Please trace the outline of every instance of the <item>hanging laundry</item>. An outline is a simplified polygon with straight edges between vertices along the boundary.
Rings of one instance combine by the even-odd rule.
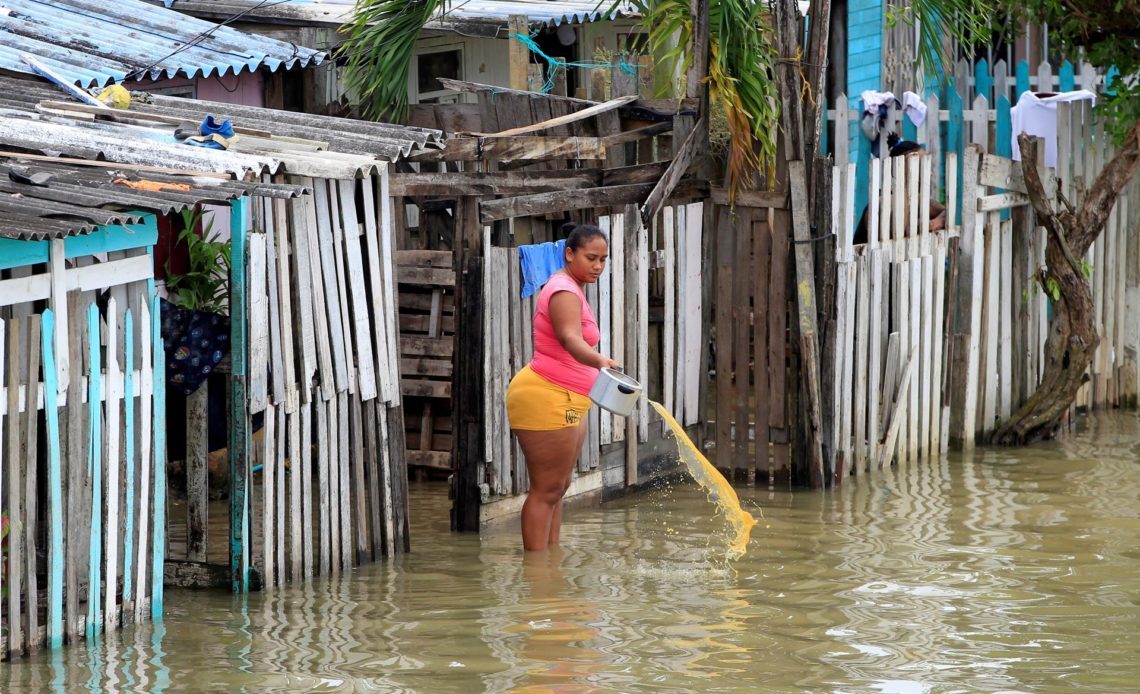
[[[887,129],[887,124],[893,121],[893,113],[901,108],[901,104],[892,92],[881,92],[870,90],[861,92],[861,98],[863,105],[863,111],[860,121],[860,125],[864,135],[872,142],[871,153],[874,157],[879,157],[879,143],[880,137]]]
[[[1096,94],[1086,90],[1077,90],[1072,92],[1054,93],[1034,93],[1028,90],[1022,93],[1017,103],[1011,110],[1011,127],[1012,160],[1021,161],[1020,149],[1017,138],[1021,132],[1042,138],[1045,142],[1045,167],[1052,168],[1056,166],[1057,154],[1057,103],[1090,100],[1095,106]]]
[[[928,109],[927,105],[922,101],[918,94],[911,91],[905,91],[903,97],[903,109],[904,113],[916,127],[921,126],[925,121]]]
[[[551,275],[565,267],[565,240],[519,246],[520,263],[523,279],[521,297],[525,298],[534,294],[544,285]]]

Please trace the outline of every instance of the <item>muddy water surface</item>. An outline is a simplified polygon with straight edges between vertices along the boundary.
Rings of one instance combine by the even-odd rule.
[[[725,565],[725,524],[695,486],[677,485],[595,510],[568,512],[562,554],[524,563],[515,531],[477,537],[447,533],[446,495],[441,487],[416,487],[413,498],[414,554],[342,577],[239,599],[218,593],[169,592],[166,622],[143,626],[56,654],[0,664],[2,691],[669,692],[1123,692],[1140,690],[1140,425],[1133,415],[1096,420],[1074,439],[1016,451],[989,451],[858,479],[828,494],[740,489],[741,503],[759,519],[745,557]]]

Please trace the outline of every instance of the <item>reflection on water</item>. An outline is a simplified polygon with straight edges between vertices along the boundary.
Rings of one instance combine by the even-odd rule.
[[[104,635],[90,644],[0,665],[0,690],[8,691],[93,691],[628,692],[989,692],[1134,691],[1140,688],[1140,538],[1140,422],[1131,415],[1099,418],[1073,439],[1015,451],[990,451],[876,473],[824,494],[740,489],[741,502],[759,518],[745,558],[725,565],[725,526],[697,487],[680,485],[567,516],[561,551],[524,558],[514,528],[475,537],[448,533],[445,490],[434,486],[413,490],[414,554],[333,578],[241,598],[224,594],[169,591],[167,621]]]

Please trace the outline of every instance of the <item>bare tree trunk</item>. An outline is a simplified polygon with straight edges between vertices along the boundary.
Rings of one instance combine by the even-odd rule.
[[[1046,264],[1037,277],[1042,290],[1054,295],[1053,317],[1045,345],[1045,361],[1041,382],[1036,391],[1011,418],[1001,424],[994,435],[993,442],[1003,445],[1018,445],[1052,436],[1085,380],[1085,375],[1099,342],[1092,293],[1079,260],[1100,233],[1121,191],[1140,166],[1140,125],[1138,121],[1129,133],[1114,157],[1101,172],[1079,208],[1074,209],[1067,200],[1061,199],[1067,209],[1058,212],[1053,201],[1049,200],[1038,172],[1035,139],[1023,134],[1018,137],[1026,186],[1039,223],[1047,229]]]

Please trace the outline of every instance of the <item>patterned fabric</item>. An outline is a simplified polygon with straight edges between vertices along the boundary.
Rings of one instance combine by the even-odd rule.
[[[187,396],[196,391],[229,351],[230,331],[230,322],[227,316],[181,308],[170,302],[162,300],[161,330],[165,345],[167,382],[169,387]]]

